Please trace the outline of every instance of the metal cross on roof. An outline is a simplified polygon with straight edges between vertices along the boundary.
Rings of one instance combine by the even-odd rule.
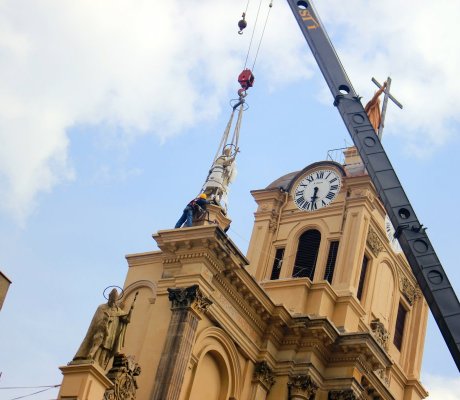
[[[390,93],[391,79],[392,78],[388,77],[386,82],[386,86],[384,90],[384,96],[381,114],[381,120],[378,131],[378,136],[381,141],[384,126],[384,122],[386,111],[388,100],[388,98],[392,100],[400,109],[403,109],[403,105],[391,94]],[[380,90],[383,87],[373,76],[372,81]]]

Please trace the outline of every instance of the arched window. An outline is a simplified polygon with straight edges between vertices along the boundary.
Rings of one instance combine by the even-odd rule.
[[[319,249],[321,238],[321,233],[317,230],[309,230],[300,235],[293,273],[293,278],[307,277],[313,280]]]
[[[279,279],[281,269],[283,261],[284,253],[285,249],[283,248],[279,248],[275,250],[277,251],[276,252],[270,279],[275,280]]]

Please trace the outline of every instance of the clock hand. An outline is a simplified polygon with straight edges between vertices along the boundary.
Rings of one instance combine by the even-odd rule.
[[[318,189],[318,187],[314,187],[314,192],[312,198],[311,196],[311,201],[314,203],[318,197],[317,195]]]

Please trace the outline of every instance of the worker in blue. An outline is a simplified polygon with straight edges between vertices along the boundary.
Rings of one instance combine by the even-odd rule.
[[[193,217],[199,213],[203,212],[206,208],[207,204],[210,204],[210,201],[207,200],[207,196],[205,193],[201,193],[198,197],[188,203],[184,210],[182,215],[175,225],[175,228],[179,228],[183,225],[186,227],[191,227],[192,225]]]

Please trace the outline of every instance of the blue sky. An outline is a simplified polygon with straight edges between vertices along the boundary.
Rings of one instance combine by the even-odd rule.
[[[111,1],[37,1],[0,1],[0,75],[2,79],[0,109],[0,268],[13,282],[0,315],[0,387],[49,385],[61,383],[59,367],[72,359],[106,286],[123,284],[126,271],[125,254],[155,250],[152,232],[173,227],[185,203],[200,190],[231,111],[228,104],[238,88],[236,78],[242,68],[258,1],[252,0],[248,15],[249,26],[244,35],[236,35],[236,24],[247,1],[204,0],[199,2]],[[390,103],[383,141],[393,165],[453,284],[460,292],[460,275],[456,269],[458,240],[455,229],[459,225],[457,171],[460,126],[456,103],[460,87],[456,74],[460,68],[457,17],[460,7],[454,0],[417,2],[417,8],[391,0],[381,4],[355,0],[340,8],[331,0],[325,0],[316,5],[357,92],[368,100],[375,88],[370,80],[392,76],[394,95],[405,105],[403,112]],[[230,190],[229,213],[233,220],[229,235],[244,252],[250,237],[255,205],[249,190],[263,188],[278,177],[325,158],[328,150],[352,143],[288,7],[280,0],[275,2],[255,71],[256,83],[247,99],[250,107],[243,119],[237,177]],[[433,399],[452,399],[460,390],[459,374],[434,323],[430,320],[423,366],[424,382]],[[1,400],[33,391],[0,391]],[[56,397],[55,389],[31,398],[48,399]]]

